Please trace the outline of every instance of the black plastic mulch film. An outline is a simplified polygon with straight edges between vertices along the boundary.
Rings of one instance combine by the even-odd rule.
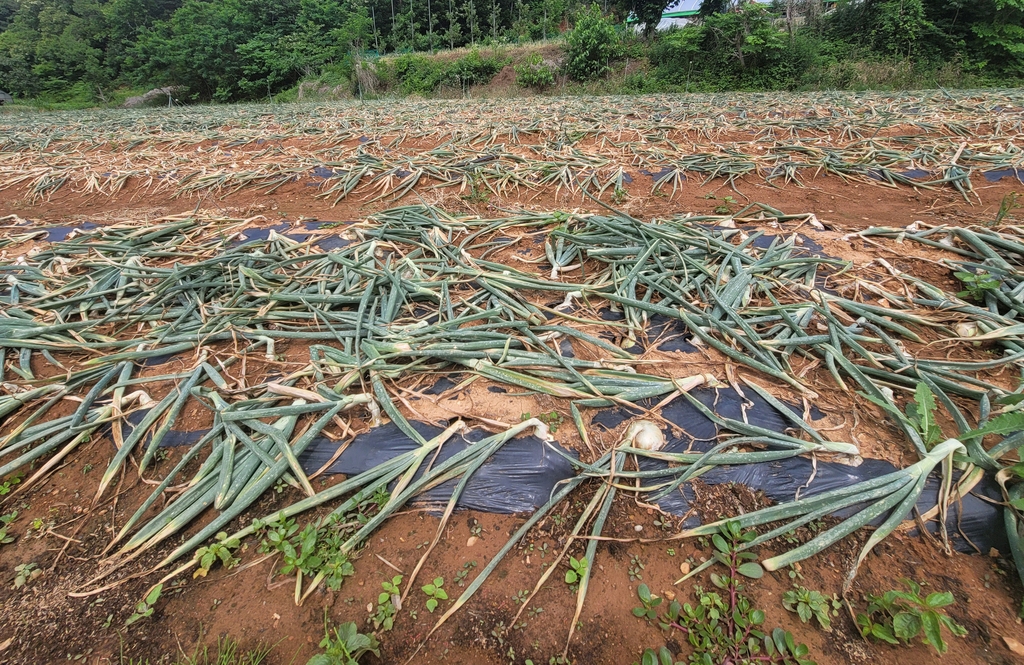
[[[567,458],[579,456],[553,442],[547,444],[533,435],[512,439],[491,456],[472,476],[457,503],[457,508],[507,514],[531,511],[546,503],[559,483],[574,476],[578,471]],[[896,471],[895,466],[883,460],[865,459],[859,466],[794,457],[767,463],[713,467],[699,479],[709,485],[740,483],[777,503],[815,495]],[[991,547],[1007,554],[1008,545],[1002,522],[1001,491],[989,473],[961,500],[953,503],[948,512],[947,530],[957,551],[988,553]],[[419,446],[390,422],[358,436],[324,472],[354,476]],[[719,415],[780,432],[787,430],[787,419],[756,394],[747,394],[745,400],[732,389],[704,389],[693,390],[690,394]],[[717,426],[681,396],[661,409],[661,415],[685,433],[675,437],[666,427],[664,452],[708,451],[719,432]],[[661,509],[678,516],[686,516],[684,527],[696,526],[700,521],[690,509],[694,497],[692,487],[685,483],[680,490],[658,501]],[[336,453],[339,443],[320,437],[298,458],[307,473],[321,469]],[[485,431],[471,430],[463,436],[457,435],[442,446],[430,465],[437,465],[488,435]],[[592,426],[612,429],[639,413],[622,407],[602,409],[592,418]],[[448,502],[457,481],[451,480],[417,496],[416,503],[440,506]],[[936,505],[940,476],[932,473],[916,505],[922,514]],[[187,445],[196,442],[205,432],[170,432],[163,446]],[[413,421],[412,426],[427,440],[443,431],[440,427]],[[653,470],[668,464],[655,459],[639,458],[640,470]],[[864,507],[854,506],[834,514],[845,518]],[[440,392],[455,385],[444,378],[434,392]],[[822,418],[822,413],[812,408],[812,419]],[[937,531],[937,523],[930,521],[927,528]],[[132,414],[132,422],[145,414]]]

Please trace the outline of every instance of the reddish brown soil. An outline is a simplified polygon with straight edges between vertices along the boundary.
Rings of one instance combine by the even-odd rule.
[[[300,608],[293,603],[294,578],[274,575],[278,560],[264,560],[250,541],[237,570],[215,569],[206,579],[171,581],[153,616],[126,629],[122,625],[155,577],[127,578],[156,562],[167,549],[130,564],[112,578],[128,581],[94,596],[74,597],[95,573],[98,554],[148,490],[128,473],[116,490],[117,498],[88,509],[97,478],[110,457],[109,442],[100,438],[89,443],[48,479],[4,505],[20,510],[16,542],[0,550],[0,663],[88,663],[167,662],[230,634],[245,648],[274,644],[269,663],[304,663],[323,635],[324,611],[333,623],[349,620],[368,630],[368,604],[374,602],[382,581],[397,573],[384,561],[409,574],[439,524],[429,513],[413,509],[389,521],[369,542],[340,592],[317,592]],[[650,181],[637,174],[621,209],[643,220],[688,212],[709,215],[718,203],[705,195],[746,197],[788,212],[815,212],[829,230],[812,235],[832,254],[855,261],[859,270],[880,256],[899,269],[934,280],[951,279],[940,254],[888,240],[843,240],[844,234],[870,226],[904,226],[912,222],[967,224],[991,220],[1004,196],[1020,186],[1009,180],[977,188],[980,201],[970,204],[952,190],[914,192],[820,177],[805,187],[772,188],[759,181],[739,181],[739,195],[717,180],[705,187],[689,182],[675,198],[649,196]],[[578,499],[557,522],[550,516],[505,560],[475,598],[429,639],[425,639],[438,614],[427,613],[419,590],[410,593],[403,611],[391,632],[383,634],[381,659],[367,658],[366,663],[440,662],[472,664],[545,663],[564,650],[575,603],[558,571],[527,606],[544,611],[513,624],[516,592],[533,588],[582,505]],[[667,644],[683,659],[688,652],[685,641],[633,617],[637,584],[628,577],[632,556],[644,562],[643,579],[656,594],[692,602],[693,582],[673,586],[684,561],[698,562],[711,554],[695,541],[668,541],[673,531],[654,525],[659,514],[630,500],[617,502],[604,533],[615,540],[601,543],[580,625],[567,649],[573,663],[629,665],[644,648]],[[877,547],[862,566],[850,600],[863,607],[862,596],[898,586],[904,576],[953,593],[957,601],[949,613],[969,630],[967,638],[952,638],[944,663],[1020,663],[1003,642],[1005,636],[1024,642],[1020,620],[1021,590],[1009,562],[993,556],[946,555],[932,542],[897,534]],[[65,190],[44,201],[27,202],[17,192],[0,192],[0,212],[44,223],[130,219],[140,221],[198,209],[233,217],[264,216],[253,223],[310,218],[349,221],[393,203],[365,205],[351,198],[332,208],[300,181],[265,195],[244,191],[224,197],[171,198],[129,190],[110,197],[82,197]],[[778,600],[793,583],[786,570],[749,583],[746,591],[767,614],[767,625],[790,629],[819,663],[919,664],[936,662],[936,654],[925,646],[898,648],[863,641],[845,612],[836,618],[830,634],[800,623]],[[457,512],[421,574],[420,581],[440,575],[453,599],[460,591],[454,576],[468,562],[477,562],[466,581],[474,579],[524,517]],[[896,434],[876,412],[850,414],[848,401],[823,379],[816,385],[835,440],[858,440],[867,455],[905,463],[913,457],[894,442]],[[527,409],[568,411],[554,400],[480,399],[487,391],[409,402],[427,418],[441,418],[463,409],[487,418],[516,420]],[[590,199],[523,192],[519,198],[491,197],[487,203],[470,204],[448,189],[421,195],[430,203],[486,215],[519,207],[542,210],[601,210]],[[830,594],[839,590],[862,539],[854,536],[800,566],[801,584]],[[712,518],[752,509],[759,499],[736,487],[701,491],[697,511]],[[659,372],[680,376],[700,371],[701,362],[662,353]],[[14,566],[31,560],[46,572],[23,590],[13,590]],[[269,495],[243,519],[268,513],[295,495]],[[568,446],[582,446],[568,424],[556,437]],[[476,519],[482,527],[482,538],[471,546],[467,542]],[[285,356],[302,360],[304,348],[288,349]],[[666,537],[666,542],[636,542],[638,538]],[[173,464],[180,452],[172,451],[162,465]],[[583,545],[578,542],[569,553],[580,556]],[[205,427],[198,414],[191,426]],[[879,281],[889,277],[876,267]]]

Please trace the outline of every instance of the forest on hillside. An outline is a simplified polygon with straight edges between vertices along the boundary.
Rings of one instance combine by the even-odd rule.
[[[622,91],[849,88],[870,84],[865,67],[901,67],[910,74],[906,83],[1017,85],[1024,73],[1024,0],[776,0],[771,4],[731,0],[703,0],[698,16],[684,27],[661,32],[654,29],[670,0],[605,0],[595,5],[569,0],[0,0],[0,87],[19,99],[104,104],[120,90],[178,85],[181,100],[223,102],[268,99],[306,79],[324,76],[359,87],[359,67],[370,69],[398,92],[427,92],[448,80],[480,82],[508,63],[500,54],[501,46],[558,38],[565,55],[557,64],[533,60],[517,68],[523,87],[545,88],[558,75],[564,80],[583,81],[607,76],[622,57],[646,63],[645,75],[622,79]],[[427,54],[464,46],[494,47],[486,58],[475,51],[457,61],[437,65]],[[400,54],[398,58],[377,60],[383,54]]]

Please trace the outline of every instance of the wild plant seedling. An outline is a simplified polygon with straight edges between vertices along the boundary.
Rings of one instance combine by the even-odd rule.
[[[403,575],[396,575],[391,580],[387,580],[381,584],[383,590],[379,595],[375,614],[371,619],[376,630],[390,631],[394,624],[394,617],[401,605],[401,592],[400,585],[403,579]]]
[[[23,587],[29,582],[34,580],[42,575],[43,571],[39,569],[35,563],[27,562],[14,567],[15,576],[14,581],[14,589],[19,589]]]
[[[895,645],[901,642],[908,644],[919,635],[923,635],[923,642],[930,645],[940,654],[946,653],[948,646],[942,638],[943,626],[957,637],[968,634],[964,627],[939,610],[956,602],[951,592],[934,592],[921,598],[922,586],[909,579],[903,579],[904,584],[909,588],[909,592],[894,590],[887,591],[881,595],[869,595],[867,611],[857,615],[857,623],[862,635]]]
[[[988,273],[981,272],[977,273],[963,272],[959,271],[954,273],[954,276],[962,282],[964,289],[956,294],[958,298],[970,298],[977,302],[984,302],[986,294],[991,291],[998,290],[1002,283],[999,279]]]
[[[477,567],[477,561],[471,561],[463,564],[462,568],[455,573],[455,581],[460,587],[464,586],[467,577],[471,569]]]
[[[630,561],[630,565],[628,571],[630,581],[643,580],[642,573],[645,567],[638,555],[633,555]]]
[[[333,629],[334,636],[332,638],[326,609],[325,608],[324,625],[325,635],[318,646],[324,653],[314,655],[305,665],[357,665],[360,658],[367,653],[371,653],[379,658],[379,642],[373,634],[366,635],[359,633],[356,625],[353,621],[340,624]]]
[[[652,595],[649,588],[646,584],[639,585],[637,593],[642,605],[632,609],[633,615],[639,618],[644,618],[649,622],[656,620],[658,615],[657,608],[663,602],[662,598]]]
[[[162,592],[163,584],[158,584],[150,591],[144,599],[137,604],[135,611],[125,622],[125,626],[127,627],[144,618],[152,616],[156,602],[159,600]]]
[[[512,598],[515,604],[518,605],[526,602],[529,597],[529,591],[524,589],[517,592]]]
[[[754,608],[751,602],[743,593],[744,586],[740,581],[740,576],[758,579],[763,575],[763,570],[751,552],[739,549],[757,536],[753,530],[743,531],[736,522],[726,522],[711,539],[715,549],[713,557],[728,568],[727,575],[711,574],[711,581],[719,591],[710,591],[698,586],[694,588],[698,602],[695,606],[672,601],[658,623],[665,630],[677,630],[683,633],[690,644],[696,646],[695,663],[759,662],[786,665],[812,665],[813,661],[805,658],[808,653],[806,645],[796,643],[792,634],[777,627],[768,634],[759,627],[766,621],[764,612]]]
[[[0,545],[7,544],[14,542],[16,538],[9,533],[9,527],[11,523],[17,519],[18,511],[15,510],[8,514],[0,515]]]
[[[216,561],[220,560],[223,566],[228,569],[232,568],[239,563],[239,559],[233,556],[232,552],[240,546],[240,541],[236,538],[228,539],[227,532],[219,532],[216,536],[216,542],[208,546],[200,547],[196,552],[195,557],[199,563],[199,567],[193,574],[193,578],[206,577],[209,571]]]
[[[634,665],[685,665],[684,661],[675,661],[674,657],[667,647],[661,646],[656,653],[653,649],[645,649],[638,664],[634,661]]]
[[[570,556],[569,565],[570,569],[566,571],[565,578],[565,583],[571,587],[578,584],[579,580],[583,577],[586,571],[588,563],[586,557],[582,557],[578,560]]]
[[[8,495],[13,490],[15,485],[20,484],[22,477],[19,473],[0,484],[0,496]]]
[[[803,623],[808,623],[812,618],[817,620],[822,629],[827,632],[831,632],[831,616],[837,616],[841,605],[837,595],[827,596],[816,590],[810,590],[802,586],[794,584],[794,589],[784,592],[782,601],[784,608],[789,611],[797,613]]]
[[[440,600],[448,600],[448,596],[446,592],[443,588],[444,580],[440,577],[436,577],[429,583],[420,588],[428,597],[426,603],[426,607],[432,614],[438,606]]]

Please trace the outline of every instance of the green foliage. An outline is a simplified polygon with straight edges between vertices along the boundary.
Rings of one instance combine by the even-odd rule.
[[[570,568],[565,572],[565,583],[569,585],[576,585],[585,573],[588,565],[586,557],[582,557],[578,560],[575,558],[570,556],[569,564]]]
[[[390,631],[393,627],[395,615],[400,604],[400,585],[403,579],[403,575],[396,575],[392,579],[382,583],[382,591],[379,595],[375,615],[370,618],[376,630]]]
[[[431,94],[443,86],[460,88],[489,82],[507,63],[507,59],[495,54],[484,56],[478,50],[474,49],[462,57],[451,62],[418,54],[407,54],[380,60],[374,67],[374,71],[385,89],[396,90],[404,94]]]
[[[837,595],[827,596],[816,590],[810,590],[802,586],[794,585],[794,589],[788,591],[783,594],[783,606],[789,611],[797,613],[803,623],[809,622],[812,618],[816,619],[823,630],[831,633],[831,616],[837,616],[841,605]]]
[[[907,417],[921,435],[926,448],[930,449],[943,439],[942,431],[935,422],[935,415],[937,411],[937,407],[933,393],[926,383],[920,382],[916,387],[914,400],[909,403],[906,408]]]
[[[666,647],[662,646],[657,652],[651,649],[645,649],[638,664],[640,665],[684,665],[682,661],[675,661],[673,655]]]
[[[14,475],[2,483],[0,483],[0,496],[6,495],[13,491],[14,487],[21,482],[21,475]]]
[[[564,421],[563,415],[554,410],[549,412],[539,414],[535,417],[549,427],[548,428],[551,434],[557,433],[559,427]],[[521,416],[520,422],[523,422],[533,417],[530,412],[523,412]]]
[[[469,573],[471,569],[477,567],[477,561],[468,561],[470,562],[465,562],[460,570],[455,573],[455,582],[462,588],[465,584]]]
[[[406,94],[428,94],[443,86],[463,87],[487,81],[501,68],[472,53],[457,60],[420,58],[414,52],[483,44],[497,45],[556,36],[570,6],[567,0],[471,0],[428,3],[393,3],[389,0],[284,0],[270,4],[247,0],[0,0],[0,88],[49,108],[69,108],[120,104],[120,90],[132,86],[144,91],[161,84],[183,86],[178,99],[228,101],[268,98],[295,99],[297,82],[304,78],[356,92],[356,68],[384,53],[407,54],[380,62],[376,73],[387,89]],[[796,2],[800,23],[789,25],[782,4],[706,0],[700,4],[701,20],[665,34],[652,33],[668,0],[615,0],[602,6],[615,17],[605,17],[595,4],[580,11],[566,41],[566,73],[581,82],[606,76],[617,57],[640,61],[649,55],[657,76],[636,71],[609,89],[627,91],[834,88],[1012,85],[1024,77],[1024,0],[980,0],[970,3],[935,0],[882,0],[840,3],[834,12],[820,13],[820,3]],[[537,91],[553,84],[553,68],[531,60],[517,67],[519,86]],[[634,38],[619,39],[618,33],[634,34],[613,24],[628,19],[641,27],[650,44]]]
[[[1008,216],[1013,209],[1023,207],[1017,202],[1018,194],[1015,192],[1010,192],[1001,199],[1000,205],[993,223],[993,225],[998,225],[1002,223],[1004,219]]]
[[[237,538],[228,539],[227,532],[219,532],[215,537],[217,542],[200,548],[196,551],[195,558],[199,563],[199,568],[193,573],[193,578],[206,577],[210,569],[219,559],[224,567],[230,569],[238,564],[239,560],[231,554],[241,545]]]
[[[575,27],[566,35],[566,73],[572,78],[579,81],[592,80],[603,76],[611,70],[610,63],[618,52],[618,36],[613,25],[609,19],[603,16],[598,4],[593,4],[579,11],[576,17]]]
[[[19,589],[23,587],[29,582],[40,576],[42,572],[35,563],[28,562],[14,566],[15,577],[14,580],[14,589]]]
[[[736,522],[728,522],[712,538],[714,549],[713,556],[728,567],[728,573],[724,575],[712,574],[711,579],[718,591],[708,591],[699,586],[695,586],[696,605],[672,601],[658,622],[663,630],[677,630],[683,633],[694,651],[690,658],[692,664],[702,664],[733,662],[763,662],[793,665],[812,665],[813,661],[807,659],[808,649],[805,645],[796,643],[791,633],[777,628],[768,633],[761,628],[765,620],[765,612],[755,608],[743,592],[744,586],[740,581],[740,576],[758,579],[764,572],[753,554],[741,548],[756,537],[754,530],[742,531]]]
[[[777,26],[769,8],[753,2],[745,2],[734,11],[713,13],[701,22],[687,25],[683,29],[668,33],[652,47],[650,60],[661,80],[694,89],[717,91],[731,89],[776,89],[793,87],[803,71],[810,66],[816,50],[809,37],[799,36],[792,39]]]
[[[628,570],[630,581],[643,580],[642,574],[645,567],[640,557],[635,555],[631,557],[629,569]]]
[[[638,596],[642,604],[641,606],[633,608],[633,615],[639,618],[645,618],[649,621],[654,621],[657,617],[657,612],[656,608],[661,604],[663,599],[652,595],[647,584],[641,584],[638,588]]]
[[[281,516],[270,522],[253,521],[255,532],[265,534],[260,546],[262,552],[279,551],[282,555],[283,565],[279,572],[285,575],[300,573],[304,576],[322,575],[328,588],[335,591],[341,588],[344,579],[356,573],[348,555],[342,551],[342,546],[368,519],[367,514],[380,509],[379,496],[376,495],[359,503],[356,512],[341,516],[332,514],[324,525],[307,524],[300,532],[295,520]]]
[[[145,598],[138,603],[133,614],[129,616],[124,625],[127,627],[144,618],[152,616],[156,602],[159,600],[162,592],[163,583],[157,585],[149,592]]]
[[[307,661],[306,665],[357,665],[360,658],[367,653],[371,653],[379,658],[379,643],[373,635],[360,634],[355,623],[351,622],[342,623],[333,629],[334,635],[332,639],[326,608],[325,611],[324,623],[325,635],[318,646],[324,653],[315,655]]]
[[[863,636],[896,645],[901,643],[908,644],[921,634],[923,643],[931,645],[940,655],[949,649],[942,636],[942,627],[959,637],[967,634],[966,629],[939,610],[954,603],[953,595],[949,592],[934,592],[922,598],[920,585],[908,579],[903,579],[910,592],[891,590],[879,595],[868,596],[869,604],[865,613],[857,613],[857,624]]]
[[[981,272],[977,273],[963,272],[958,271],[953,274],[962,283],[965,288],[956,295],[961,298],[970,298],[978,302],[984,302],[986,294],[990,291],[998,290],[1001,284],[1000,280],[988,273]]]
[[[15,538],[14,536],[9,534],[9,530],[10,524],[18,517],[18,511],[12,511],[11,513],[0,515],[0,545],[7,544],[14,542]]]
[[[175,665],[261,665],[273,650],[273,646],[258,645],[253,649],[241,651],[238,642],[230,637],[223,637],[218,639],[215,651],[212,654],[210,648],[206,646],[199,647],[198,645],[192,654],[184,656],[179,661],[175,661]]]
[[[541,90],[545,89],[554,84],[555,79],[554,72],[554,68],[545,64],[539,54],[533,54],[527,61],[515,66],[516,80],[516,84],[524,88],[531,88]]]
[[[443,588],[444,580],[440,577],[436,577],[429,583],[420,588],[428,598],[426,604],[428,611],[432,613],[437,607],[440,600],[448,600],[448,596],[446,592]]]

